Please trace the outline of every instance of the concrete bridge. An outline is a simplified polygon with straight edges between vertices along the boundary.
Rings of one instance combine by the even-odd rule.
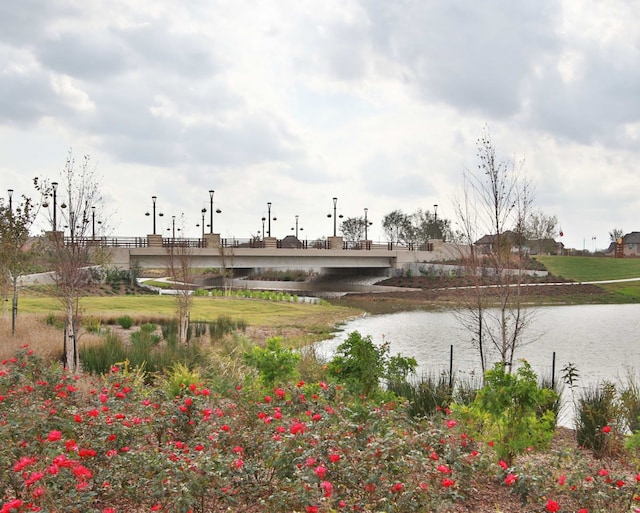
[[[465,253],[466,247],[437,240],[431,240],[425,245],[399,245],[367,241],[347,242],[341,237],[334,237],[310,243],[290,237],[280,240],[268,237],[261,240],[221,239],[218,234],[207,234],[201,239],[163,238],[159,235],[150,235],[145,238],[112,238],[88,239],[85,243],[96,248],[108,248],[111,264],[122,269],[166,268],[170,259],[188,255],[190,266],[195,269],[216,269],[253,270],[268,269],[285,270],[290,269],[317,270],[354,270],[358,269],[375,270],[382,275],[394,275],[410,267],[416,275],[420,266],[430,262],[456,259]]]

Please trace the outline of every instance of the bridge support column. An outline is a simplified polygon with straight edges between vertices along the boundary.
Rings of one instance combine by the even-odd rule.
[[[162,236],[160,235],[154,234],[151,234],[147,235],[147,243],[149,247],[162,247]]]
[[[220,246],[220,234],[214,233],[204,234],[204,239],[205,247],[208,248],[219,248]]]
[[[329,245],[329,249],[343,249],[343,237],[341,236],[329,236],[328,239]]]

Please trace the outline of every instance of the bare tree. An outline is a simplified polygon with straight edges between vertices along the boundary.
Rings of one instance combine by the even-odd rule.
[[[182,344],[187,344],[188,340],[188,333],[190,321],[190,312],[192,304],[192,278],[193,256],[192,249],[187,245],[185,240],[180,238],[177,239],[173,238],[168,243],[167,251],[168,255],[167,271],[173,283],[173,287],[176,292],[175,296],[176,300],[178,320],[178,342]]]
[[[57,292],[65,312],[64,358],[65,368],[74,373],[79,367],[78,341],[80,333],[80,299],[82,290],[88,287],[92,280],[89,264],[91,260],[89,247],[86,236],[90,227],[93,212],[91,207],[101,204],[102,200],[97,179],[95,168],[90,167],[90,157],[86,154],[79,165],[75,162],[71,149],[61,174],[60,187],[56,188],[56,182],[34,180],[37,189],[48,196],[57,191],[60,204],[51,204],[50,214],[55,221],[53,229],[49,234],[46,246],[55,274]]]
[[[365,222],[364,217],[350,217],[342,221],[340,225],[340,229],[344,236],[347,242],[355,243],[363,238],[365,227]]]
[[[412,242],[412,229],[410,216],[404,213],[400,210],[394,210],[382,218],[382,226],[388,241],[395,244]]]
[[[36,212],[30,198],[23,196],[20,204],[14,208],[13,203],[5,204],[0,200],[0,280],[6,295],[8,290],[12,290],[12,335],[15,335],[18,307],[18,279],[26,273],[35,253],[33,246],[28,246],[29,234]]]
[[[624,235],[623,229],[619,228],[613,228],[613,230],[609,232],[610,241],[613,242],[617,242],[620,237],[621,239]]]
[[[457,201],[456,211],[465,240],[472,250],[464,259],[465,271],[473,279],[474,285],[463,301],[464,306],[457,311],[460,321],[473,335],[473,343],[478,347],[482,368],[484,374],[490,352],[496,352],[500,361],[510,368],[513,363],[515,352],[523,343],[522,334],[530,319],[530,313],[523,305],[521,291],[524,275],[523,270],[526,256],[523,250],[527,223],[532,207],[532,187],[522,173],[522,164],[516,165],[509,161],[498,160],[487,128],[477,142],[479,164],[474,171],[464,170],[462,198]],[[479,233],[485,234],[490,241],[485,252],[478,255],[478,247],[474,245]]]
[[[528,241],[532,249],[537,249],[538,253],[552,249],[547,246],[547,242],[555,238],[558,234],[558,218],[554,215],[546,215],[540,210],[534,210],[528,217],[526,229]],[[555,248],[555,240],[553,245]]]

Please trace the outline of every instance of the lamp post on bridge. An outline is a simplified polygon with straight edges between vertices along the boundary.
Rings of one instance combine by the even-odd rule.
[[[338,217],[337,212],[337,203],[338,199],[339,198],[335,197],[331,199],[333,200],[333,237],[336,237],[337,231],[337,217],[341,218],[344,217],[340,214]],[[331,218],[332,214],[327,214],[327,217]]]
[[[268,210],[267,220],[268,220],[267,231],[267,235],[270,239],[271,235],[271,219],[272,221],[271,214],[271,210],[272,202],[268,202],[267,204]],[[275,217],[273,217],[273,221],[275,221],[278,219]]]
[[[439,231],[437,221],[437,211],[438,205],[436,204],[434,204],[434,229],[435,231],[434,238],[438,238]]]
[[[8,200],[9,210],[11,214],[12,212],[12,201],[13,189],[8,189]]]
[[[263,216],[261,219],[262,223],[262,232],[261,230],[262,235],[262,239],[264,242],[265,232],[265,225],[266,217]]]
[[[51,187],[52,185],[53,207],[53,232],[55,233],[57,230],[57,220],[56,216],[57,206],[56,207],[57,191],[58,183],[56,182],[52,182]]]
[[[295,236],[297,245],[299,242],[299,230],[303,232],[303,228],[301,226],[299,229],[299,215],[295,215],[295,228],[293,227],[292,226],[291,230],[295,230]]]
[[[153,230],[151,234],[156,235],[156,208],[157,196],[153,195],[151,199],[152,199],[152,226]],[[150,216],[150,213],[148,211],[144,214],[147,216]],[[160,217],[164,214],[160,213]],[[55,215],[54,214],[54,218],[55,220]],[[54,199],[54,203],[55,205],[55,201]],[[54,197],[55,199],[55,194]]]
[[[214,211],[213,204],[214,190],[209,190],[210,202],[210,230],[209,234],[213,234],[213,217]],[[219,214],[223,212],[219,208],[215,210],[215,213]],[[206,209],[203,209],[203,212],[206,212]],[[204,227],[204,222],[203,225]]]

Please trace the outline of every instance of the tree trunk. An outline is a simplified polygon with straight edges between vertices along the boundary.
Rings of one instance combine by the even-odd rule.
[[[73,304],[72,302],[67,305],[67,319],[65,331],[64,352],[65,352],[64,359],[65,368],[70,372],[76,372],[79,367],[79,355],[77,343],[77,336],[73,308]]]

